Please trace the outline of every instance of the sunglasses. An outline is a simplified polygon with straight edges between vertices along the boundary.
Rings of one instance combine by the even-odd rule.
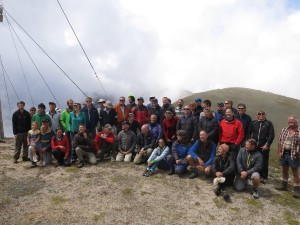
[[[256,115],[265,115],[265,113],[259,113]]]
[[[246,109],[244,108],[237,108],[240,110]]]
[[[119,101],[124,102],[125,100],[120,99]]]

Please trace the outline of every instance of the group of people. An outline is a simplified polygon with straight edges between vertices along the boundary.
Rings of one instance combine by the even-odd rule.
[[[121,96],[118,103],[114,105],[109,101],[98,99],[99,108],[95,107],[91,97],[87,97],[85,104],[75,103],[71,98],[67,102],[67,108],[61,112],[57,111],[55,102],[49,102],[49,109],[47,113],[45,104],[39,103],[37,113],[30,113],[24,109],[25,105],[23,101],[17,102],[18,110],[13,113],[12,120],[15,142],[14,163],[18,162],[23,144],[22,161],[31,161],[33,167],[46,165],[52,162],[52,156],[57,160],[56,166],[70,166],[73,162],[80,168],[89,163],[94,165],[108,157],[113,161],[123,162],[132,162],[138,164],[148,164],[142,175],[148,177],[154,175],[156,168],[168,170],[168,175],[183,174],[190,168],[189,178],[193,179],[202,173],[206,176],[213,178],[214,190],[216,195],[222,195],[227,202],[230,198],[226,191],[226,187],[233,185],[236,191],[243,191],[251,179],[253,188],[252,197],[259,198],[258,186],[262,183],[266,183],[268,178],[268,164],[270,148],[275,136],[273,123],[266,119],[266,112],[259,110],[256,119],[252,120],[246,112],[246,105],[242,103],[237,104],[237,109],[233,108],[233,103],[230,99],[217,103],[217,111],[212,111],[211,106],[211,101],[198,98],[185,105],[183,99],[179,99],[175,108],[168,97],[163,97],[161,107],[154,96],[149,97],[149,104],[145,105],[143,97],[139,97],[136,104],[134,96],[128,96],[128,104],[125,104],[126,98]],[[297,117],[292,115],[288,119],[288,127],[282,130],[278,138],[278,156],[282,166],[283,180],[277,190],[288,190],[289,167],[291,167],[294,177],[294,197],[300,198],[300,182],[298,170],[300,163],[299,155],[300,136]]]

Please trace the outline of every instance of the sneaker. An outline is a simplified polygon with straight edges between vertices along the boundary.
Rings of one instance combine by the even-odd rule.
[[[145,176],[148,177],[152,176],[154,173],[154,171],[150,170],[149,170]]]
[[[111,158],[111,162],[115,162],[116,160],[112,155]]]
[[[143,174],[141,175],[146,176],[148,172],[147,168],[143,173]]]
[[[193,179],[197,177],[198,177],[198,176],[197,172],[192,172],[189,177],[189,179]]]
[[[38,160],[37,161],[37,156],[35,156],[37,155],[33,156],[33,162],[37,162]]]
[[[222,187],[218,186],[214,189],[214,193],[217,195],[215,196],[219,196],[221,193],[221,188]]]
[[[81,160],[77,166],[78,168],[82,168],[84,166],[84,162],[82,161]]]
[[[253,195],[252,193],[253,198],[258,199],[259,197],[258,191],[256,190],[255,189]]]
[[[288,182],[284,181],[282,181],[279,186],[276,186],[275,189],[278,190],[283,191],[287,191],[288,189]]]

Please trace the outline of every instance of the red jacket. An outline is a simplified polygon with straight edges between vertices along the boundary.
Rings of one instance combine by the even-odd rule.
[[[96,152],[100,149],[102,142],[101,134],[104,134],[104,132],[98,132],[95,137],[94,140],[95,148]],[[113,133],[111,131],[108,136],[105,138],[104,138],[108,143],[113,144],[115,139],[115,137]]]
[[[52,151],[55,150],[60,150],[64,153],[66,158],[69,157],[70,151],[69,141],[67,137],[68,136],[62,135],[61,139],[60,141],[56,139],[56,136],[53,136],[51,140],[51,145]],[[59,147],[60,145],[63,146],[65,146],[65,150],[60,149]]]
[[[178,119],[176,116],[172,116],[174,117],[170,120],[166,119],[167,118],[163,119],[163,125],[162,123],[164,138],[167,142],[167,140],[172,140],[172,137],[174,134],[176,138],[176,126]]]
[[[139,122],[141,126],[148,123],[150,120],[150,115],[151,117],[149,109],[144,105],[139,106],[138,104],[137,106],[133,107],[131,112],[134,114],[134,118]]]
[[[224,119],[220,122],[219,137],[219,142],[228,143],[239,145],[240,144],[244,137],[244,132],[243,125],[239,120],[235,119],[232,120],[234,121],[229,122],[225,119]]]

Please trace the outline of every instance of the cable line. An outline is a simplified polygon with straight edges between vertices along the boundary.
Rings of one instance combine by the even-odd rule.
[[[33,60],[31,56],[22,42],[14,29],[11,25],[11,24],[8,19],[6,16],[6,18],[7,20],[9,25],[14,32],[16,36],[26,52],[28,56],[38,72],[40,76],[44,82],[50,92],[58,105],[59,106],[60,106],[58,101],[54,94],[47,83],[44,77],[41,73],[40,71]]]
[[[7,85],[5,76],[5,72],[7,74],[5,69],[3,65],[1,55],[0,56],[0,61],[2,68],[3,75],[5,87],[7,97],[10,111],[10,114],[12,114],[12,108],[10,100],[8,93]],[[17,96],[19,100],[20,101],[19,97]]]
[[[18,58],[20,65],[22,70],[23,76],[24,77],[27,88],[28,91],[30,96],[33,107],[35,105],[33,100],[31,92],[26,78],[24,70],[20,57],[15,41],[14,36],[13,38],[13,34],[11,30],[11,26],[9,23],[9,29],[13,42]]]
[[[12,17],[6,9],[5,11],[8,16],[9,14],[9,16],[23,31],[33,42],[37,45],[50,60],[54,63],[67,78],[80,90],[85,97],[87,97],[87,96],[83,91],[70,77],[56,62],[52,59],[49,55],[28,33],[29,32],[26,32],[24,28]],[[6,15],[5,14],[5,18],[8,19]]]
[[[99,78],[97,73],[94,68],[82,45],[74,29],[69,20],[60,3],[59,0],[57,0],[58,3],[63,13],[71,28],[79,44],[87,59],[95,75],[103,90],[106,96],[107,99],[108,97],[107,93]]]

